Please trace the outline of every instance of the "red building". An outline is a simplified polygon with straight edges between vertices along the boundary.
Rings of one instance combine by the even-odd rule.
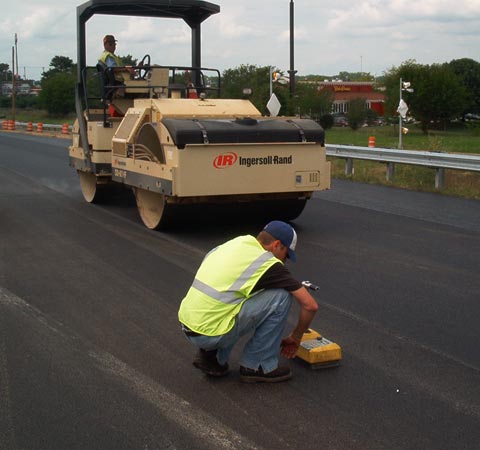
[[[365,100],[367,107],[377,112],[380,116],[384,116],[384,106],[385,96],[382,92],[374,91],[375,82],[354,82],[332,81],[326,81],[319,84],[319,90],[329,90],[333,92],[334,100],[333,102],[332,113],[347,113],[349,101],[360,98]]]

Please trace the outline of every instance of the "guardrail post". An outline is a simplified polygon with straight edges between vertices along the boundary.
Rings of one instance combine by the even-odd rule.
[[[395,173],[395,163],[391,162],[388,162],[387,165],[386,179],[391,182],[393,181]]]
[[[353,174],[353,158],[347,158],[345,162],[345,175],[349,176]]]
[[[435,189],[442,189],[444,185],[445,171],[445,169],[443,168],[436,168],[435,181]]]

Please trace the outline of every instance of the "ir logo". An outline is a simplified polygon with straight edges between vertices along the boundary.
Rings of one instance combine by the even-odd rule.
[[[213,166],[218,169],[220,169],[227,168],[232,166],[237,162],[238,158],[237,154],[233,152],[229,152],[227,153],[221,154],[215,157],[214,161],[213,162]]]

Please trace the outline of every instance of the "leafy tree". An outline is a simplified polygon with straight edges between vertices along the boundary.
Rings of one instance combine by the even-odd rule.
[[[324,114],[320,117],[319,121],[320,125],[326,130],[332,128],[334,124],[334,118],[332,114]]]
[[[308,116],[315,120],[319,121],[321,116],[331,111],[333,100],[333,92],[325,90],[319,91],[317,84],[301,83],[296,84],[296,94],[294,102],[296,113]]]
[[[440,65],[434,64],[424,70],[424,77],[420,81],[418,89],[418,95],[413,95],[412,111],[422,123],[422,128],[425,132],[431,122],[441,124],[445,128],[450,120],[457,118],[464,110],[467,102],[466,89],[458,77],[448,65],[444,64]]]
[[[480,63],[468,58],[464,58],[456,60],[452,60],[448,65],[459,78],[461,79],[462,83],[466,89],[467,100],[465,109],[462,115],[469,113],[480,113]]]
[[[41,83],[41,90],[38,101],[39,106],[45,108],[49,115],[65,115],[75,110],[75,104],[74,100],[75,96],[76,66],[70,58],[62,56],[54,56],[50,63],[50,69],[43,73]]]
[[[413,59],[405,62],[398,68],[393,68],[385,75],[385,81],[387,96],[386,110],[395,115],[398,104],[400,92],[399,80],[409,81],[414,89],[414,93],[402,92],[402,97],[409,106],[409,111],[422,125],[422,130],[426,133],[429,127],[440,124],[445,127],[449,120],[456,118],[465,110],[467,99],[466,89],[457,75],[447,64],[419,65]]]
[[[349,126],[354,130],[358,129],[366,121],[367,117],[366,103],[364,99],[360,98],[355,98],[350,101],[349,100],[347,116]]]
[[[268,102],[270,93],[270,66],[260,67],[252,65],[242,65],[233,69],[226,70],[222,75],[223,80],[222,97],[227,98],[243,98],[243,88],[248,87],[252,89],[252,94],[249,98],[252,102],[262,114],[268,114],[266,106]],[[298,114],[307,115],[319,121],[320,116],[330,111],[333,99],[331,92],[318,92],[316,85],[305,82],[297,82],[295,96],[291,97],[288,82],[283,84],[274,82],[272,86],[274,92],[282,106],[279,115],[294,115]],[[282,77],[283,75],[278,69],[273,72],[279,72]]]
[[[270,69],[268,66],[264,67],[260,67],[253,65],[241,65],[235,68],[225,70],[222,75],[223,80],[222,95],[223,98],[244,98],[243,88],[252,88],[252,94],[249,98],[256,107],[264,114],[267,112],[266,105],[269,99],[269,77]],[[275,88],[275,92],[280,101],[283,106],[281,111],[284,111],[286,105],[282,89]]]
[[[367,109],[366,112],[366,119],[367,123],[369,126],[373,126],[377,120],[379,116],[378,112],[372,109]]]
[[[374,76],[367,72],[351,72],[341,71],[343,72],[339,72],[338,77],[334,77],[334,78],[338,78],[344,81],[356,82],[365,81],[374,81]]]
[[[39,104],[46,109],[49,115],[65,115],[75,110],[75,106],[74,97],[76,77],[73,73],[55,73],[42,80],[42,90],[39,96]]]
[[[131,55],[129,54],[125,56],[119,56],[119,58],[124,66],[137,66],[138,60]]]
[[[60,73],[72,73],[76,70],[76,66],[73,62],[69,57],[61,56],[54,56],[51,61],[49,67],[51,68],[42,74],[42,80],[46,79]]]
[[[11,80],[12,74],[10,70],[9,69],[9,65],[4,63],[0,63],[0,81],[7,81]]]

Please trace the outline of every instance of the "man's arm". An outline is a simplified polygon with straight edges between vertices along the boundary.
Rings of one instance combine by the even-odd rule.
[[[135,75],[135,70],[130,66],[118,67],[115,60],[110,56],[109,55],[106,59],[106,64],[108,68],[111,68],[114,73],[118,73],[127,72],[131,75]]]
[[[301,341],[302,336],[309,327],[318,309],[318,305],[315,300],[305,287],[301,287],[300,289],[291,292],[297,301],[300,307],[300,311],[297,324],[295,328],[291,333],[291,334],[282,340],[282,349],[281,351],[282,355],[288,358],[293,358],[297,351]]]

